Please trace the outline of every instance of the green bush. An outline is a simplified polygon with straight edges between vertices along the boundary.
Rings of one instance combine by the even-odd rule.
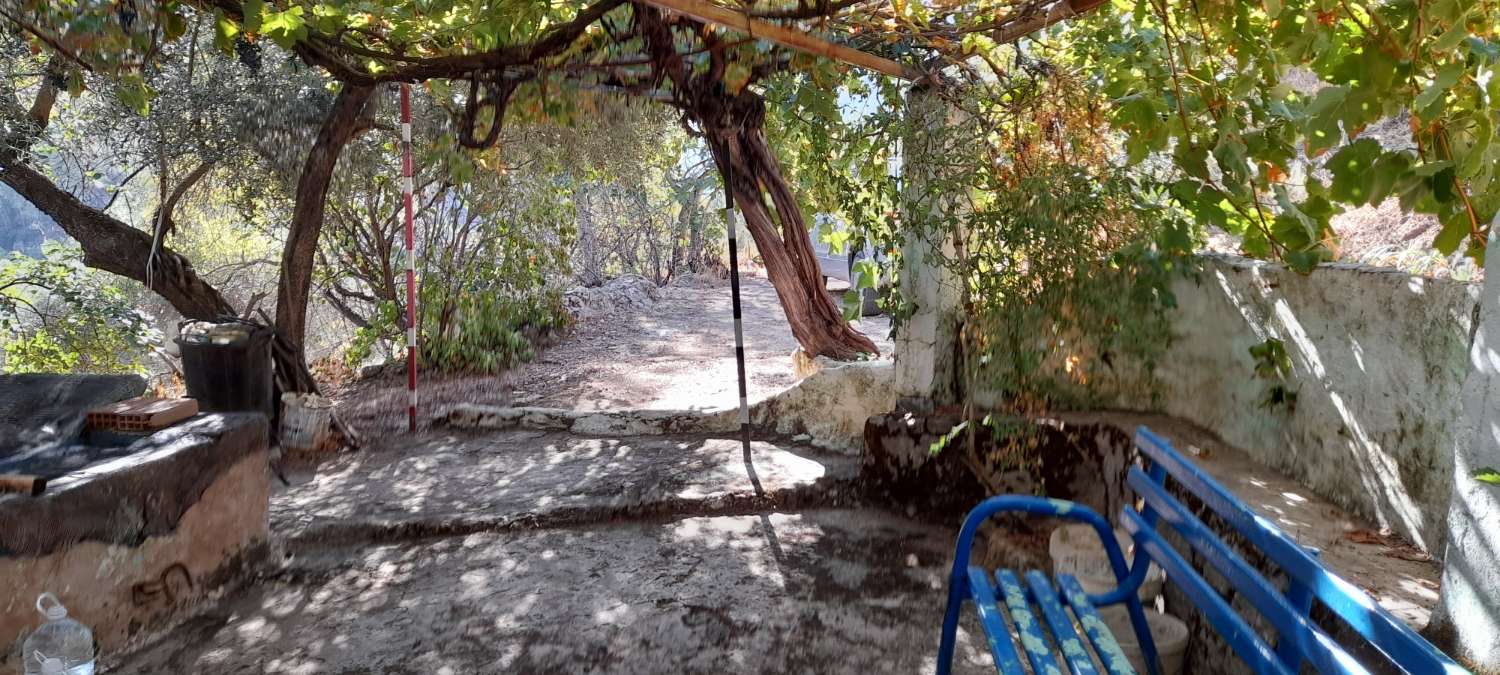
[[[455,292],[439,285],[424,288],[419,304],[419,362],[422,367],[438,371],[495,374],[535,358],[537,349],[566,326],[569,320],[557,292],[514,298],[499,292]],[[393,303],[383,303],[376,324],[358,330],[346,356],[352,367],[367,358],[380,340],[388,340],[398,345],[404,345],[406,318]]]
[[[110,275],[83,266],[79,249],[50,242],[44,245],[42,259],[14,253],[0,265],[0,348],[5,372],[86,373],[144,373],[143,356],[162,339],[149,317],[134,308],[125,293],[112,282]]]

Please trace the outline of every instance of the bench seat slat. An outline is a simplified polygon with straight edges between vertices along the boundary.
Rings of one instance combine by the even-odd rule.
[[[1028,603],[1026,591],[1013,571],[1006,569],[1001,569],[994,574],[1018,634],[1018,639],[1027,655],[1032,667],[1032,671],[1038,675],[1062,675],[1055,658],[1050,650],[1040,622],[1032,611]]]
[[[1010,640],[1010,634],[997,603],[993,587],[985,570],[977,566],[969,566],[968,571],[970,589],[982,627],[998,671],[1004,675],[1025,675],[1018,655]]]
[[[1075,577],[1069,574],[1062,574],[1057,577],[1059,589],[1064,599],[1072,609],[1107,673],[1111,675],[1135,675],[1135,671],[1120,645],[1094,606],[1088,601],[1086,593]]]
[[[1180,502],[1138,468],[1131,467],[1127,482],[1157,513],[1161,520],[1169,525],[1264,616],[1277,628],[1280,638],[1310,660],[1320,673],[1337,673],[1347,675],[1368,675],[1368,671],[1323,631],[1312,624],[1306,617],[1294,610],[1281,593],[1214,534]],[[1281,653],[1277,656],[1284,664],[1288,661]]]
[[[1137,429],[1136,444],[1143,454],[1199,499],[1246,539],[1250,546],[1263,553],[1291,578],[1312,590],[1315,597],[1394,663],[1410,674],[1467,672],[1377,604],[1361,590],[1329,571],[1279,528],[1256,513],[1173,449],[1169,444],[1143,425]]]
[[[1026,573],[1025,578],[1032,595],[1051,630],[1056,644],[1073,675],[1097,675],[1097,670],[1087,649],[1075,630],[1071,619],[1062,606],[1050,582],[1045,575],[1036,570],[1031,570]]]
[[[1122,524],[1148,556],[1165,570],[1170,581],[1184,593],[1212,624],[1215,630],[1256,673],[1291,674],[1271,649],[1192,567],[1145,522],[1141,515],[1132,509],[1125,509],[1122,515]]]

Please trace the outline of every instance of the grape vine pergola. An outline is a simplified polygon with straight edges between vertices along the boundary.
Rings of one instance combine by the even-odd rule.
[[[571,93],[605,91],[662,102],[681,112],[685,126],[704,139],[729,186],[766,267],[796,339],[809,354],[845,359],[876,350],[873,342],[847,325],[839,309],[824,291],[804,216],[765,135],[765,101],[749,85],[780,72],[818,67],[861,67],[913,81],[924,80],[922,64],[896,62],[897,52],[911,59],[913,40],[935,49],[956,44],[965,32],[982,32],[1003,43],[1102,4],[1102,0],[1032,0],[994,5],[975,22],[972,3],[950,3],[951,20],[933,16],[928,25],[952,24],[952,30],[907,31],[890,4],[871,0],[779,0],[718,4],[704,0],[598,0],[588,4],[498,0],[487,2],[311,2],[292,0],[181,0],[138,9],[131,3],[87,2],[61,5],[43,0],[23,0],[2,15],[56,53],[56,68],[107,71],[119,77],[122,91],[150,95],[139,75],[159,41],[180,38],[186,31],[185,9],[211,14],[222,47],[247,38],[274,41],[340,82],[339,93],[302,165],[281,263],[275,324],[300,362],[314,261],[330,181],[340,153],[353,138],[371,128],[367,109],[380,84],[442,81],[458,94],[460,145],[478,149],[496,145],[507,110],[566,108]],[[60,191],[12,151],[0,157],[1,179],[37,205],[82,244],[86,263],[148,284],[189,318],[212,318],[234,311],[180,256],[164,248],[149,267],[150,237]],[[60,83],[48,80],[30,116],[43,124]],[[304,376],[295,387],[314,390],[316,384]]]

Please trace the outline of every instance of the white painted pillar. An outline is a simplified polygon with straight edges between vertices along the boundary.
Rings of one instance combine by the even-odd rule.
[[[904,142],[902,197],[906,233],[902,242],[899,287],[903,297],[914,306],[914,312],[896,334],[894,352],[895,381],[898,407],[921,410],[957,401],[958,331],[962,308],[961,280],[939,261],[955,255],[955,243],[939,220],[952,215],[955,203],[927,187],[939,165],[934,161],[946,150],[944,127],[958,122],[955,110],[921,85],[908,92],[907,114],[915,131]]]
[[[1500,673],[1500,488],[1474,480],[1471,475],[1481,467],[1500,467],[1500,247],[1492,236],[1485,267],[1486,275],[1481,291],[1479,324],[1470,353],[1471,369],[1463,388],[1464,428],[1468,441],[1459,444],[1454,460],[1453,487],[1447,522],[1448,530],[1441,587],[1440,603],[1428,632],[1456,656],[1481,672]],[[1494,223],[1491,231],[1500,230],[1500,223]]]

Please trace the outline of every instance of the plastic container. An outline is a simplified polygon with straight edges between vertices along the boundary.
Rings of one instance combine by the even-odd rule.
[[[95,653],[92,633],[89,628],[67,616],[67,610],[52,593],[41,593],[36,602],[36,607],[47,620],[26,638],[22,647],[24,675],[37,675],[60,672],[70,675],[92,675],[95,668]],[[59,666],[63,667],[61,671],[55,670]]]
[[[257,325],[231,322],[218,324],[195,322],[184,324],[182,334],[174,340],[180,351],[183,376],[188,396],[197,400],[202,412],[260,412],[274,420],[273,371],[271,355],[272,331]]]
[[[1049,540],[1049,553],[1053,561],[1053,574],[1073,574],[1087,594],[1101,594],[1115,589],[1117,585],[1114,573],[1097,534],[1091,525],[1078,523],[1061,526],[1053,530]],[[1160,594],[1164,579],[1164,572],[1153,563],[1137,595],[1147,607],[1152,607]],[[1133,542],[1126,533],[1115,529],[1114,534],[1128,565],[1132,560]],[[1106,618],[1125,615],[1123,604],[1098,608],[1101,615]]]
[[[1185,623],[1173,616],[1148,609],[1145,614],[1157,653],[1162,675],[1181,675],[1189,633]],[[1148,673],[1143,653],[1128,615],[1121,614],[1101,617],[1116,639],[1129,662],[1137,673]]]
[[[280,443],[283,450],[316,450],[320,448],[329,433],[331,418],[332,402],[314,394],[301,394],[290,392],[282,394],[282,413],[280,425]]]

